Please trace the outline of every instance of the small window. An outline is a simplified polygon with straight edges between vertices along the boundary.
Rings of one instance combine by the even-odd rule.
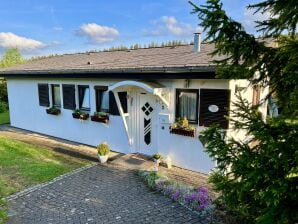
[[[90,110],[90,91],[89,86],[78,86],[79,100],[79,109],[88,110]]]
[[[52,102],[54,107],[61,107],[61,100],[60,89],[60,85],[58,84],[53,84],[51,85],[52,89]]]
[[[49,107],[49,88],[48,84],[38,84],[38,90],[39,100],[39,104],[40,106]]]
[[[176,92],[176,118],[182,118],[186,117],[188,119],[189,123],[197,124],[198,122],[198,90],[196,89],[177,89]]]
[[[96,94],[96,111],[99,112],[104,112],[108,113],[109,111],[109,92],[102,89],[97,89],[95,90]]]

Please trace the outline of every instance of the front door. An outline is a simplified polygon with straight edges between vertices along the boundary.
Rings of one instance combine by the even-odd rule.
[[[135,112],[131,114],[132,127],[135,127],[135,130],[132,130],[132,136],[134,140],[134,145],[135,151],[144,154],[151,155],[155,153],[156,147],[157,141],[156,143],[155,129],[156,109],[155,100],[155,96],[151,94],[140,90],[135,92],[133,102],[131,110]]]

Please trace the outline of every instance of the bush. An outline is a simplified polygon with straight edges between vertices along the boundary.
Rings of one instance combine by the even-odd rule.
[[[104,156],[109,154],[110,153],[110,149],[107,143],[102,143],[97,146],[98,153],[100,156]]]
[[[8,104],[6,102],[0,101],[0,113],[2,113],[8,111]]]

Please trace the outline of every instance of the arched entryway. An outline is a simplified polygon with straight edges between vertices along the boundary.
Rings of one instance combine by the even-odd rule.
[[[147,154],[153,154],[157,152],[157,139],[158,117],[158,112],[160,109],[160,102],[161,100],[157,93],[163,86],[157,83],[142,82],[136,81],[121,81],[109,87],[109,91],[113,91],[117,104],[119,110],[124,124],[129,142],[132,148],[132,152],[137,152]],[[123,108],[123,99],[120,98],[125,94],[127,102],[127,108]]]

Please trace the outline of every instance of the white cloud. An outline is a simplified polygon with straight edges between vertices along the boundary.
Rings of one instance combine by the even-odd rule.
[[[40,49],[45,47],[47,46],[43,43],[39,41],[32,39],[16,35],[16,34],[9,32],[0,32],[0,47],[7,48],[17,47],[18,49],[23,50],[33,50]]]
[[[152,23],[156,26],[154,28],[149,30],[146,30],[143,32],[147,35],[158,36],[172,35],[177,36],[189,36],[196,32],[202,30],[198,27],[194,27],[190,24],[178,22],[176,18],[173,16],[164,16]]]
[[[99,25],[95,23],[90,23],[86,24],[83,24],[77,32],[77,34],[81,36],[85,36],[88,38],[90,43],[95,44],[113,41],[114,40],[119,36],[119,31],[116,29],[112,27],[105,26]]]

